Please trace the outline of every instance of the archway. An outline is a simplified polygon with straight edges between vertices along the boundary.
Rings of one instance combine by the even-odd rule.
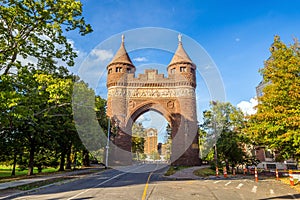
[[[132,135],[132,124],[140,115],[151,110],[155,111],[164,116],[169,123],[172,130],[171,135],[172,139],[171,160],[172,165],[199,165],[200,161],[199,157],[197,117],[196,112],[196,98],[195,91],[196,83],[195,66],[184,50],[180,38],[178,47],[174,56],[168,66],[168,78],[162,74],[158,74],[158,71],[154,69],[145,70],[145,74],[140,74],[135,78],[135,67],[132,63],[125,49],[123,37],[120,48],[111,62],[107,67],[108,74],[107,83],[108,90],[107,111],[107,115],[114,121],[118,121],[118,132],[113,141],[115,145],[110,157],[113,160],[109,163],[122,164],[130,164],[132,159],[131,147]]]

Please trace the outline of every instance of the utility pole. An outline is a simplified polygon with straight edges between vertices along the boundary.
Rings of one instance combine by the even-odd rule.
[[[216,119],[216,112],[215,114],[213,110],[212,109],[213,115],[213,126],[215,138],[215,143],[214,147],[215,153],[215,162],[216,168],[218,167],[218,163],[217,150],[217,127],[216,122],[217,124]],[[212,102],[213,105],[217,105],[217,102],[213,101]]]
[[[109,149],[110,135],[110,119],[108,116],[108,128],[107,137],[106,152],[105,166],[106,170],[108,166],[108,159]]]

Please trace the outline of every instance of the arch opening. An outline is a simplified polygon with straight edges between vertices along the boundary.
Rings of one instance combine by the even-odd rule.
[[[131,150],[133,155],[132,156],[133,162],[141,162],[154,163],[152,162],[168,163],[170,162],[171,150],[171,131],[170,126],[168,122],[164,116],[160,112],[150,109],[142,112],[134,121],[132,125],[132,146]]]

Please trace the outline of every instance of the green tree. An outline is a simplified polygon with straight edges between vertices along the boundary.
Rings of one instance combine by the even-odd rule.
[[[207,149],[206,153],[209,154],[210,150],[208,147],[217,146],[217,157],[220,165],[220,161],[225,162],[227,169],[230,164],[233,168],[238,164],[242,164],[247,161],[247,155],[243,148],[249,141],[246,135],[242,132],[245,122],[244,116],[241,110],[235,107],[229,103],[215,102],[210,102],[211,109],[207,111],[204,111],[204,121],[200,126],[200,130],[203,134],[202,135],[207,134],[207,140],[201,142],[205,143]]]
[[[61,65],[66,65],[70,66],[74,65],[74,59],[77,55],[72,46],[65,36],[67,31],[78,30],[82,36],[92,31],[91,27],[85,21],[81,16],[82,12],[82,5],[80,1],[72,0],[2,0],[0,8],[0,87],[0,110],[1,114],[0,125],[0,134],[5,137],[0,142],[5,144],[6,151],[10,153],[4,158],[9,160],[13,157],[13,166],[17,161],[17,155],[20,154],[22,164],[28,163],[28,175],[32,175],[34,166],[40,167],[53,163],[56,157],[56,147],[61,150],[61,163],[64,159],[64,154],[66,150],[70,149],[70,138],[74,138],[74,123],[72,122],[71,97],[71,87],[74,81],[68,75],[68,70]],[[22,159],[28,155],[26,162]],[[45,159],[45,155],[52,158],[50,159]],[[3,159],[3,150],[0,155]],[[65,148],[61,145],[66,145],[69,147]]]
[[[99,126],[100,120],[105,118],[105,101],[99,97],[95,97],[95,92],[85,83],[81,81],[76,82],[73,92],[73,97],[72,106],[74,115],[74,119],[76,123],[76,129],[79,134],[80,138],[84,145],[88,149],[83,149],[84,158],[87,159],[83,163],[88,165],[88,151],[91,153],[103,152],[101,149],[106,146],[107,139],[106,132],[104,132],[103,128]],[[102,125],[107,127],[106,123]]]
[[[166,147],[166,151],[165,160],[169,161],[171,157],[172,141],[172,128],[170,124],[168,123],[166,127],[166,134],[167,132],[166,138],[167,136],[166,140],[166,144],[165,142]]]
[[[280,40],[279,36],[275,36],[273,44],[271,46],[270,51],[271,55],[264,65],[260,72],[263,77],[263,81],[265,84],[262,97],[258,97],[257,113],[251,116],[248,121],[246,130],[252,138],[254,143],[260,145],[266,145],[271,149],[280,153],[283,158],[286,159],[293,157],[299,160],[300,152],[300,77],[300,47],[298,41],[295,40],[295,43],[289,46],[285,44]]]
[[[155,160],[160,160],[160,156],[158,152],[156,151],[152,151],[150,154],[150,159]]]
[[[37,69],[41,68],[50,70],[57,69],[58,61],[65,63],[70,66],[74,66],[74,58],[77,56],[71,44],[64,35],[68,31],[79,29],[79,34],[84,35],[91,32],[92,30],[90,25],[85,23],[84,17],[81,17],[82,11],[82,5],[80,1],[72,0],[2,0],[0,8],[0,69],[5,75],[11,73],[16,69],[24,67],[34,66]]]
[[[140,155],[144,153],[144,147],[146,132],[145,134],[145,129],[142,124],[143,123],[137,123],[135,122],[132,127],[132,152],[136,154],[137,159],[139,160],[141,156]]]

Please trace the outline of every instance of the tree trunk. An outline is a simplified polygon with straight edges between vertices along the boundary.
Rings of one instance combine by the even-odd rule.
[[[229,163],[228,160],[225,160],[225,167],[227,171],[228,174],[230,171]]]
[[[83,157],[82,155],[83,159],[83,166],[88,167],[90,166],[89,153],[85,148],[82,152]]]
[[[77,152],[75,150],[74,157],[74,163],[73,170],[77,169],[76,168],[77,162]]]
[[[12,171],[11,176],[15,176],[15,171],[17,159],[17,154],[15,149],[14,153],[13,162],[13,167]]]
[[[68,148],[67,151],[67,156],[66,160],[67,158],[66,169],[72,170],[71,169],[72,162],[71,159],[72,147],[72,143],[70,143]]]
[[[38,173],[41,173],[42,171],[42,166],[40,165],[38,165]]]
[[[64,171],[65,159],[65,152],[63,149],[61,152],[60,160],[60,164],[59,171]]]
[[[35,145],[34,139],[31,139],[30,146],[30,153],[29,157],[28,172],[27,174],[28,176],[33,175],[34,161]]]

